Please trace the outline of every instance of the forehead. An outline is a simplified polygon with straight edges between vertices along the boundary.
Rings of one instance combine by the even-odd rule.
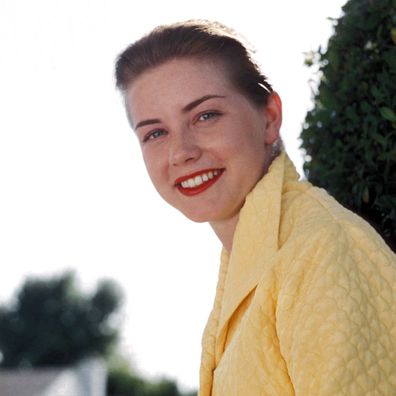
[[[129,115],[133,120],[137,117],[151,116],[153,112],[159,111],[166,107],[183,107],[191,101],[205,95],[224,95],[234,90],[224,68],[219,62],[208,60],[182,59],[172,60],[148,70],[138,77],[127,89],[125,95],[126,104]]]

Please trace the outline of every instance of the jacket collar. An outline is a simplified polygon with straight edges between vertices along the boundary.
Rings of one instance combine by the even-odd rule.
[[[233,314],[240,304],[253,289],[257,286],[266,265],[278,250],[278,240],[281,211],[282,193],[288,190],[288,184],[297,182],[299,177],[293,165],[285,153],[281,153],[272,163],[267,173],[247,197],[238,221],[233,240],[233,247],[230,254],[223,248],[219,277],[214,305],[204,333],[200,376],[200,396],[210,396],[212,387],[213,373],[223,353],[227,334],[228,324]]]
[[[224,288],[217,330],[217,338],[215,355],[217,363],[224,350],[228,322],[237,308],[244,299],[257,285],[264,271],[266,264],[278,252],[278,239],[281,210],[282,193],[284,186],[287,181],[297,182],[299,176],[295,170],[294,166],[285,153],[281,153],[272,163],[266,175],[261,179],[253,190],[248,195],[239,217],[233,240],[233,246],[230,254],[224,250],[222,256],[222,267],[227,267],[227,273],[223,279]]]

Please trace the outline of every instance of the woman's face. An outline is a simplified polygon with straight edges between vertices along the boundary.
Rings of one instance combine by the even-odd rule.
[[[140,142],[144,160],[150,177],[159,194],[169,203],[193,221],[214,223],[231,219],[238,215],[246,196],[266,172],[269,164],[271,145],[278,138],[281,119],[281,104],[278,96],[273,94],[265,108],[259,108],[233,87],[222,68],[214,62],[185,59],[176,59],[149,70],[136,79],[126,92],[126,105],[129,118]]]

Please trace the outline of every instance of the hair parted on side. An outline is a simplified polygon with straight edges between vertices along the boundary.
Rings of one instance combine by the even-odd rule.
[[[253,51],[243,38],[234,31],[221,23],[204,20],[191,20],[167,25],[159,26],[150,33],[131,45],[117,57],[115,74],[117,87],[122,91],[126,91],[136,78],[146,71],[173,59],[182,58],[211,59],[219,61],[229,75],[230,80],[237,89],[255,104],[260,105],[265,105],[269,94],[273,91],[267,79],[261,72],[259,67],[253,58]]]

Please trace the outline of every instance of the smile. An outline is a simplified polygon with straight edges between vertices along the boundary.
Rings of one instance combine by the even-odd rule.
[[[175,184],[179,191],[183,194],[189,196],[198,194],[204,191],[215,183],[220,177],[224,171],[224,169],[212,169],[202,171],[183,177],[176,180]]]

